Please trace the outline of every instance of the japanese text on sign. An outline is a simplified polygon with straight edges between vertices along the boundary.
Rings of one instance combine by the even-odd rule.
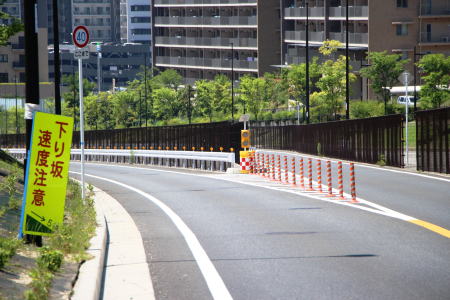
[[[36,112],[33,119],[33,127],[30,151],[28,155],[23,210],[22,208],[21,227],[22,232],[26,234],[43,235],[49,235],[56,224],[60,224],[63,220],[70,154],[72,137],[73,119],[69,117],[50,114],[40,112]]]

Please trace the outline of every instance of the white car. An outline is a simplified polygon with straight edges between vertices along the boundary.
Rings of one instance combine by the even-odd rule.
[[[397,99],[397,103],[400,104],[405,105],[407,101],[409,107],[410,106],[414,106],[414,96],[399,96]]]

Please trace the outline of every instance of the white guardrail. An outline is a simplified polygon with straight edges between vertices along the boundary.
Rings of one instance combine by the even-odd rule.
[[[148,150],[128,150],[94,149],[85,149],[85,160],[96,162],[120,163],[167,166],[168,167],[173,167],[194,168],[215,171],[225,171],[229,168],[234,166],[235,162],[235,153],[225,152],[182,151]],[[25,159],[25,149],[10,148],[12,149],[3,149],[18,159]],[[71,160],[81,160],[81,149],[71,149]]]

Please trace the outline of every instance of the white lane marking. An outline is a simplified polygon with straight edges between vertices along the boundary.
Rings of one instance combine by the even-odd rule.
[[[159,207],[171,220],[181,233],[186,241],[195,259],[212,295],[214,299],[226,300],[232,298],[222,279],[195,235],[179,216],[170,208],[158,199],[136,188],[114,180],[89,174],[86,174],[86,176],[106,181],[121,186],[141,195]],[[81,174],[78,172],[70,171],[70,173]]]
[[[380,171],[386,171],[395,173],[399,173],[409,175],[422,177],[430,179],[433,179],[446,182],[450,182],[450,179],[449,179],[422,174],[404,171],[384,168],[362,164],[355,162],[355,166],[361,167],[364,168],[374,169]],[[306,154],[302,154],[285,152],[278,152],[267,150],[259,150],[257,151],[263,152],[274,153],[278,153],[284,155],[288,155],[300,157],[307,157],[319,159],[320,158],[316,156]],[[320,159],[325,160],[329,160],[334,163],[337,163],[338,161],[342,161],[342,163],[347,165],[350,163],[345,161],[328,158],[321,158]]]
[[[231,182],[264,188],[279,191],[291,193],[309,198],[341,205],[351,207],[362,210],[398,219],[405,221],[416,220],[417,218],[406,215],[369,201],[359,198],[356,199],[360,202],[373,207],[371,208],[348,202],[340,201],[317,196],[300,190],[290,190],[283,186],[275,187],[266,185],[270,181],[264,181],[260,184],[252,182],[246,182],[231,178],[224,178],[223,175],[209,175],[193,174],[174,171],[139,167],[113,165],[116,167],[136,169],[157,171],[165,173],[171,173],[181,175],[186,175],[214,179],[218,179]],[[349,200],[351,196],[344,192],[344,196]],[[106,164],[93,163],[94,165],[111,166]],[[252,175],[243,175],[247,177]]]

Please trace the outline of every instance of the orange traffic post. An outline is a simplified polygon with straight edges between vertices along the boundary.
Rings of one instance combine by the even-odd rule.
[[[312,168],[312,159],[310,158],[308,158],[308,189],[306,190],[311,191],[315,190],[313,188]]]
[[[341,200],[345,200],[343,188],[343,178],[342,167],[342,163],[340,160],[338,163],[338,185],[339,195],[338,199]]]
[[[351,202],[354,203],[358,203],[356,196],[356,185],[355,174],[354,163],[350,163],[350,178],[351,196]]]
[[[331,162],[329,159],[326,163],[327,171],[327,176],[328,194],[327,193],[326,197],[332,197],[334,196],[332,192],[332,177]]]
[[[287,156],[284,156],[284,163],[285,175],[284,173],[285,177],[284,175],[285,179],[285,183],[288,184],[289,184],[289,179],[288,164]]]
[[[275,156],[273,153],[271,156],[271,175],[270,173],[271,180],[275,180]]]
[[[293,156],[291,160],[292,174],[292,186],[296,186],[296,166],[295,157]]]
[[[322,190],[322,174],[321,161],[319,158],[317,161],[317,172],[318,186],[318,190],[321,194]]]
[[[282,180],[281,175],[282,177],[281,170],[281,157],[279,154],[277,157],[277,170],[278,172],[277,181],[281,182]]]
[[[305,188],[304,181],[304,162],[303,157],[300,157],[299,170],[300,183],[300,187],[303,189]]]

